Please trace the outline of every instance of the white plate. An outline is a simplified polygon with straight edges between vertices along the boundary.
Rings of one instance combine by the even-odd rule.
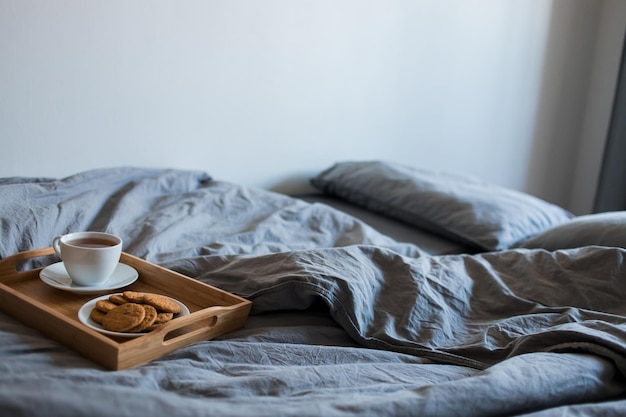
[[[97,301],[109,298],[112,294],[108,294],[93,299],[84,304],[78,311],[78,317],[81,322],[92,329],[104,334],[111,336],[127,338],[135,338],[146,334],[148,333],[132,333],[116,332],[107,330],[90,318],[90,313],[95,307]],[[164,296],[166,297],[180,306],[181,312],[175,315],[174,318],[189,315],[190,313],[189,309],[181,302],[170,297]]]
[[[62,261],[58,262],[43,269],[40,273],[40,279],[45,283],[55,288],[80,294],[92,294],[115,290],[131,284],[137,280],[138,276],[138,272],[130,266],[120,262],[111,276],[105,283],[94,286],[80,286],[73,283]]]

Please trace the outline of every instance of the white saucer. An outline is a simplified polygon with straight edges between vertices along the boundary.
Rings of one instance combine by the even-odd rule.
[[[107,299],[113,294],[107,294],[91,300],[84,304],[78,311],[78,317],[81,322],[92,329],[104,334],[111,336],[126,338],[135,338],[146,334],[148,333],[127,333],[110,331],[105,329],[99,324],[94,321],[90,318],[90,314],[99,300]],[[181,302],[170,297],[164,296],[166,297],[180,306],[181,312],[174,315],[174,318],[189,315],[190,313],[189,309]]]
[[[105,283],[94,286],[80,286],[72,283],[71,279],[67,272],[63,262],[59,262],[48,266],[40,272],[40,277],[43,282],[55,288],[66,291],[82,294],[91,294],[104,292],[124,287],[131,284],[137,280],[139,274],[135,269],[128,265],[119,263],[111,276]]]

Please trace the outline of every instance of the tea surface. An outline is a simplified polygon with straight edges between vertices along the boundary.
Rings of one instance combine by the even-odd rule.
[[[105,239],[97,238],[93,238],[89,237],[91,238],[87,238],[75,239],[67,242],[68,246],[69,245],[80,247],[93,248],[97,248],[110,247],[115,245],[116,243],[112,241]]]

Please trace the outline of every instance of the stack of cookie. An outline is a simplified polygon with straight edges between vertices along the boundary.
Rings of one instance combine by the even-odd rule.
[[[103,328],[110,331],[131,333],[148,332],[173,319],[174,315],[180,313],[181,309],[179,305],[168,298],[158,294],[126,291],[121,294],[114,294],[105,299],[97,301],[95,307],[90,314],[90,318],[97,323],[101,324]]]

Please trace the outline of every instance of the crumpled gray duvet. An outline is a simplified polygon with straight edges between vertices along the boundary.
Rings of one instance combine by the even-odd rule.
[[[245,327],[214,340],[194,344],[136,369],[112,372],[102,368],[7,315],[0,312],[0,411],[6,416],[172,416],[360,416],[621,415],[626,413],[626,250],[617,248],[589,247],[552,252],[524,249],[478,254],[430,255],[415,245],[395,241],[354,218],[328,207],[265,191],[214,180],[199,171],[121,168],[90,171],[60,180],[14,178],[0,180],[1,259],[24,250],[49,246],[54,235],[80,230],[104,230],[121,235],[125,251],[252,300],[254,309]]]

